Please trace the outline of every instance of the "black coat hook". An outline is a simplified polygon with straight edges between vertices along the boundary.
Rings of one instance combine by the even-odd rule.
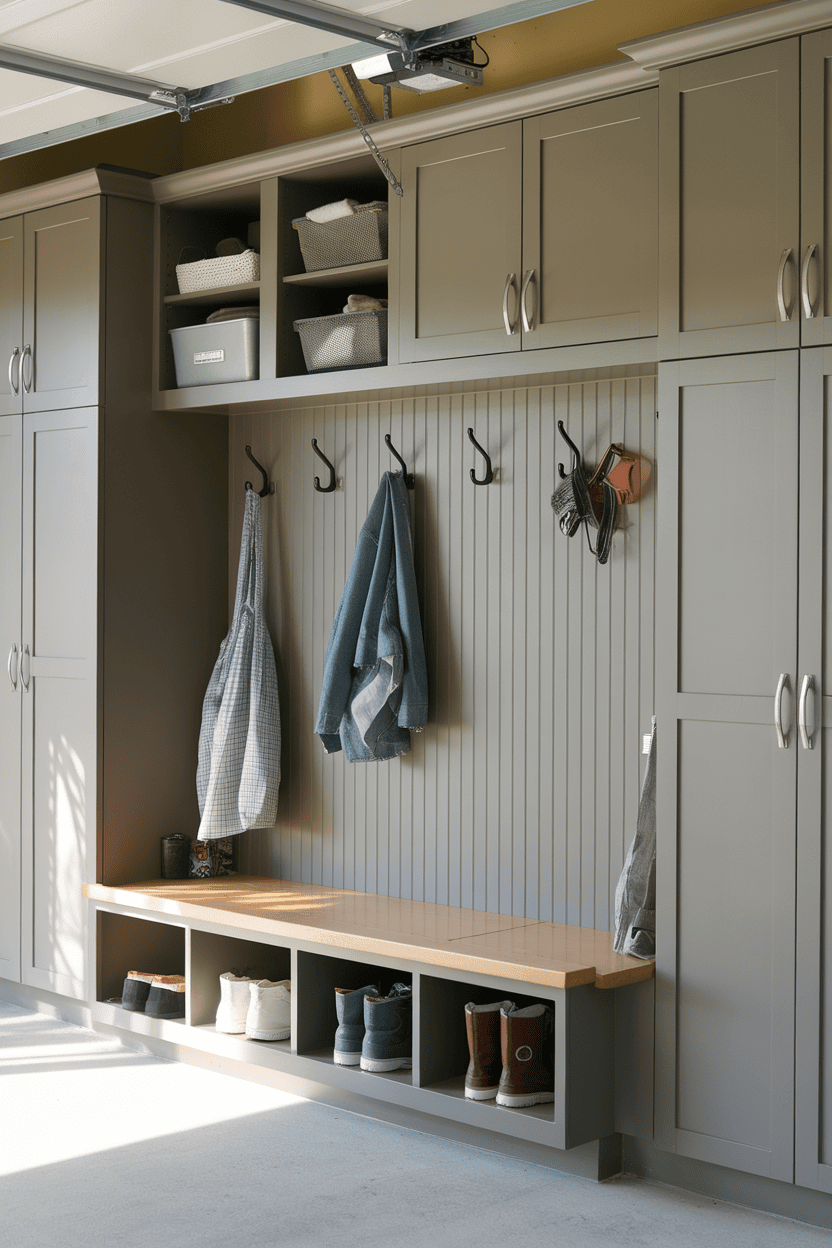
[[[405,462],[393,446],[390,434],[385,434],[384,440],[391,453],[401,465],[404,481],[407,489],[412,490],[415,488],[415,475],[407,472],[407,467]]]
[[[474,437],[473,429],[470,426],[467,431],[469,439],[475,448],[484,458],[486,462],[486,472],[484,478],[478,479],[473,468],[470,471],[470,478],[475,485],[486,485],[491,483],[494,477],[491,458]]]
[[[328,468],[330,473],[330,480],[328,485],[322,487],[319,476],[314,476],[314,487],[316,491],[327,493],[335,490],[337,481],[334,466],[320,450],[316,438],[312,438],[311,443],[312,447],[316,454]]]
[[[265,469],[255,458],[251,452],[251,446],[246,444],[245,451],[246,455],[262,474],[263,478],[263,488],[258,492],[260,497],[262,498],[275,493],[275,488],[274,483],[269,482],[268,475]],[[246,490],[253,490],[254,488],[251,482],[247,481],[245,485]]]
[[[573,458],[570,471],[581,467],[581,454],[577,447],[569,437],[565,430],[563,420],[558,420],[557,427],[559,432],[571,450]],[[558,463],[558,472],[561,478],[565,478],[567,474],[562,463]]]

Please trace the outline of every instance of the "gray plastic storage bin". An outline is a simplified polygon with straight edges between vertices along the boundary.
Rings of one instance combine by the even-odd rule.
[[[259,375],[259,318],[246,317],[240,319],[186,327],[169,330],[172,345],[178,387],[255,380]]]
[[[298,234],[305,270],[309,272],[384,259],[388,258],[388,205],[383,201],[374,201],[369,204],[360,206],[351,215],[320,223],[314,222],[305,217],[294,219],[292,223]]]
[[[364,312],[344,313],[321,317],[301,319],[294,322],[294,328],[299,333],[306,366],[309,372],[365,367],[387,363],[388,310],[369,310]]]

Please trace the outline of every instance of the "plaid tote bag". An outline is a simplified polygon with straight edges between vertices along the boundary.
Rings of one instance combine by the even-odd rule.
[[[247,491],[234,611],[230,631],[222,643],[204,699],[199,745],[197,789],[201,818],[198,840],[211,840],[275,824],[280,773],[280,717],[274,653],[262,609],[263,589],[263,548],[261,498],[253,489]]]

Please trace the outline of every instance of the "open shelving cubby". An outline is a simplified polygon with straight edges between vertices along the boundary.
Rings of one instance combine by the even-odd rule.
[[[207,290],[180,293],[175,271],[183,246],[201,247],[208,258],[212,257],[217,243],[226,238],[238,236],[245,245],[250,224],[262,220],[261,183],[257,182],[246,186],[226,188],[161,207],[159,217],[160,271],[159,276],[158,387],[161,392],[177,389],[175,369],[169,330],[202,324],[210,313],[224,306],[261,304],[264,268],[270,265],[274,270],[274,248],[267,245],[265,255],[261,244],[261,281],[238,283]],[[260,359],[267,358],[264,339],[269,330],[261,323]]]
[[[534,1119],[551,1125],[556,1117],[554,1102],[515,1109],[496,1105],[496,1100],[482,1101],[466,1100],[464,1092],[465,1075],[469,1061],[465,1013],[465,1005],[470,1002],[480,1005],[510,998],[519,1009],[541,1002],[557,1010],[558,1004],[545,992],[527,995],[508,990],[501,992],[492,987],[422,974],[420,978],[420,1085],[424,1090],[460,1101],[471,1107],[471,1117],[480,1125],[497,1130],[501,1129],[500,1117],[520,1115],[523,1119]],[[554,1045],[554,1034],[549,1040]]]
[[[170,1024],[181,1026],[186,1025],[186,1018],[158,1020],[125,1010],[120,1006],[124,981],[130,970],[148,973],[186,975],[186,928],[180,925],[101,910],[97,913],[97,983],[96,998],[99,1013],[106,1021],[131,1030],[158,1031]]]
[[[361,962],[324,954],[301,951],[297,955],[297,1052],[305,1058],[329,1068],[335,1067],[333,1052],[337,1020],[335,1002],[335,988],[357,989],[370,984],[376,984],[384,996],[396,981],[412,985],[413,974],[409,971],[382,966],[376,963]],[[357,1066],[337,1066],[338,1071],[353,1072],[365,1086],[376,1079],[411,1086],[413,1082],[413,1068],[401,1068],[395,1071],[379,1073],[363,1071]]]
[[[215,1024],[220,997],[220,976],[227,971],[253,979],[266,979],[272,982],[291,978],[291,951],[285,947],[224,934],[193,929],[191,933],[190,968],[190,1025],[201,1031],[218,1035]],[[281,1049],[287,1053],[292,1047],[291,1039],[279,1041],[257,1041],[241,1036],[233,1038],[251,1047],[252,1060],[257,1060],[256,1050]]]
[[[364,202],[388,199],[388,186],[371,157],[361,157],[304,170],[279,179],[278,297],[279,301],[278,350],[278,376],[307,376],[300,338],[294,327],[295,320],[341,313],[349,294],[361,292],[381,299],[388,296],[388,259],[309,272],[305,269],[299,241],[293,222],[311,209],[346,198]]]

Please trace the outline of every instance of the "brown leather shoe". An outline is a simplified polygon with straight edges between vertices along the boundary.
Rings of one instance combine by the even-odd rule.
[[[516,1108],[554,1101],[553,1009],[541,1003],[516,1010],[500,1012],[502,1071],[496,1098],[498,1105]]]
[[[476,1100],[487,1100],[496,1098],[502,1067],[500,1040],[500,1021],[501,1009],[509,1011],[515,1007],[512,1001],[504,1000],[482,1005],[468,1003],[465,1007],[466,1026],[470,1059],[465,1079],[465,1098]]]

